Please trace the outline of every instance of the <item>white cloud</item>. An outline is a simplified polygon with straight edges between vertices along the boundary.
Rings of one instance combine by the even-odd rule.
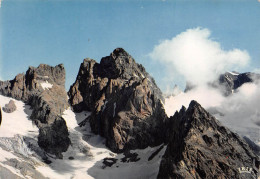
[[[220,74],[226,71],[235,69],[238,67],[243,67],[247,65],[250,59],[249,55],[246,51],[235,49],[227,51],[223,50],[218,42],[214,41],[210,38],[211,32],[207,29],[196,28],[186,30],[170,40],[165,40],[158,44],[149,55],[152,59],[157,60],[164,63],[167,67],[169,73],[168,74],[175,77],[175,79],[182,76],[188,81],[192,83],[197,85],[201,85],[214,80]]]
[[[176,96],[169,98],[165,100],[165,109],[168,116],[172,116],[175,112],[180,110],[182,106],[188,107],[191,100],[195,100],[198,102],[207,110],[212,114],[226,126],[243,136],[247,136],[253,141],[260,144],[260,107],[259,103],[260,99],[260,85],[253,83],[246,83],[240,87],[237,92],[225,98],[218,89],[213,89],[207,86],[201,86],[191,90],[186,93],[182,93]]]
[[[216,89],[205,86],[201,86],[199,87],[194,89],[186,93],[182,93],[174,97],[173,96],[169,98],[165,99],[165,109],[168,116],[172,116],[175,112],[180,110],[182,106],[188,107],[191,100],[195,100],[201,104],[204,108],[208,108],[220,106],[224,100],[224,98],[220,92]]]
[[[259,143],[260,139],[260,108],[259,104],[260,98],[260,85],[255,84],[251,84],[247,83],[240,87],[238,93],[236,93],[225,99],[217,109],[225,115],[219,118],[222,122],[224,124],[242,135],[246,135],[256,142]]]
[[[203,107],[217,117],[223,124],[242,135],[242,136],[246,136],[257,143],[260,143],[260,107],[259,103],[260,99],[260,84],[254,83],[245,83],[239,88],[237,92],[227,97],[224,97],[219,90],[212,88],[208,86],[200,86],[186,93],[182,93],[174,97],[171,97],[165,100],[165,109],[168,116],[172,116],[175,112],[180,110],[181,106],[183,105],[187,108],[191,100],[195,100],[200,103]]]
[[[235,96],[239,96],[243,98],[247,101],[248,101],[248,99],[252,98],[253,96],[253,99],[256,94],[257,96],[257,93],[256,93],[258,89],[258,88],[257,84],[253,83],[246,83],[242,85],[238,90],[239,94],[238,92]]]
[[[171,97],[165,100],[165,105],[166,113],[171,116],[183,106],[188,107],[191,100],[196,100],[206,109],[213,113],[225,125],[234,130],[242,135],[246,135],[256,142],[260,140],[260,107],[259,103],[260,99],[260,85],[259,81],[254,83],[247,83],[238,88],[237,92],[227,97],[223,96],[221,92],[217,89],[210,87],[207,83],[213,81],[219,77],[219,75],[227,71],[240,70],[238,69],[244,67],[250,62],[250,56],[246,51],[235,49],[226,51],[222,49],[220,44],[210,38],[210,31],[207,29],[196,28],[185,31],[170,40],[165,40],[156,46],[150,56],[154,59],[166,64],[166,68],[169,72],[168,78],[170,79],[174,76],[173,85],[177,78],[184,77],[188,82],[192,82],[196,87],[185,93],[181,93],[177,96]],[[260,71],[256,69],[255,73]]]

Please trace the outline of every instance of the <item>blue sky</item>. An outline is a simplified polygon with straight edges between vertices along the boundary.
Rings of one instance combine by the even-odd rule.
[[[74,82],[81,62],[88,57],[100,61],[101,57],[109,55],[116,47],[122,47],[127,51],[152,74],[159,86],[165,91],[166,85],[164,79],[167,75],[164,65],[159,61],[152,60],[148,55],[154,48],[157,44],[166,39],[171,39],[182,32],[188,29],[198,27],[210,29],[212,39],[220,43],[222,48],[226,50],[231,50],[235,48],[247,51],[251,58],[251,63],[243,71],[250,71],[260,67],[260,3],[256,0],[218,0],[162,1],[134,0],[126,1],[120,0],[116,1],[60,0],[2,0],[2,6],[0,9],[0,54],[1,70],[0,75],[3,80],[12,79],[18,73],[27,71],[28,66],[37,66],[41,63],[56,65],[62,62],[65,66],[67,74],[66,88]],[[176,83],[183,87],[185,82],[179,78],[167,85],[173,86]]]

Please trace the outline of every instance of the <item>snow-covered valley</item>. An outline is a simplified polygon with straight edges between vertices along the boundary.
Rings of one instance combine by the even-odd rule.
[[[44,152],[37,144],[38,130],[30,118],[31,113],[30,106],[26,105],[22,102],[6,97],[0,95],[0,105],[3,106],[8,103],[11,99],[15,101],[17,108],[13,113],[6,113],[2,110],[2,123],[0,127],[0,179],[11,178],[49,178],[53,179],[78,178],[138,178],[156,178],[159,168],[161,158],[165,151],[166,146],[158,146],[153,148],[149,147],[141,150],[132,150],[127,154],[116,154],[110,151],[105,145],[105,139],[92,133],[88,121],[85,126],[80,127],[78,124],[84,120],[91,113],[87,112],[75,113],[70,109],[67,109],[63,115],[69,130],[69,135],[71,142],[69,149],[63,153],[63,159],[57,159],[56,157]]]

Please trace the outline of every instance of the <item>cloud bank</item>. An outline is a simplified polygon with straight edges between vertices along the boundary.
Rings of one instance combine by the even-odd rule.
[[[196,28],[186,30],[170,40],[165,40],[158,44],[149,55],[153,59],[162,62],[168,66],[168,70],[169,74],[175,76],[175,79],[181,76],[183,76],[186,80],[192,84],[201,85],[214,80],[220,74],[231,69],[233,70],[237,70],[237,68],[246,66],[249,62],[250,58],[249,54],[244,50],[234,49],[227,51],[223,49],[219,43],[215,41],[210,38],[211,32],[207,29]]]
[[[175,112],[175,111],[179,111],[182,106],[188,107],[191,100],[196,100],[206,109],[226,126],[243,136],[247,136],[253,141],[260,145],[260,107],[259,103],[260,99],[260,87],[259,83],[246,83],[240,87],[237,92],[225,98],[218,89],[214,89],[210,87],[201,86],[185,93],[182,93],[176,96],[172,96],[165,100],[165,109],[168,116],[172,116]]]
[[[191,100],[196,100],[205,108],[214,115],[225,125],[244,136],[248,136],[252,140],[256,142],[260,142],[260,107],[259,103],[260,99],[260,86],[258,82],[252,83],[247,83],[238,88],[237,92],[227,97],[223,95],[220,89],[214,88],[208,84],[218,79],[219,75],[229,71],[238,70],[248,64],[250,60],[249,54],[244,50],[236,49],[228,50],[224,50],[219,43],[211,39],[211,32],[207,29],[196,28],[192,29],[186,30],[170,40],[165,40],[158,44],[150,54],[151,58],[166,64],[169,74],[168,78],[171,78],[170,74],[175,77],[183,77],[190,83],[196,87],[185,93],[183,92],[177,95],[169,97],[165,101],[165,109],[168,116],[172,116],[176,111],[181,109],[182,106],[188,107]],[[258,71],[259,69],[254,70]]]
[[[188,107],[191,101],[194,100],[198,101],[204,108],[208,108],[221,106],[221,105],[225,99],[225,97],[216,89],[209,87],[205,86],[201,86],[201,87],[196,88],[186,93],[183,93],[183,92],[178,95],[174,96],[170,96],[170,97],[165,99],[165,109],[168,116],[170,116],[174,115],[175,112],[180,110],[182,106]]]

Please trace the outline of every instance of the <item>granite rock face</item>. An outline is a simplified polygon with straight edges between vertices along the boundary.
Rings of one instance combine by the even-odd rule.
[[[158,176],[158,178],[199,178],[245,178],[243,179],[257,178],[259,170],[259,159],[249,147],[246,142],[237,135],[226,128],[220,125],[218,121],[199,105],[196,101],[192,101],[186,111],[185,106],[171,118],[171,126],[172,130],[170,140],[165,153],[162,159]]]
[[[66,151],[70,143],[68,131],[65,120],[61,116],[63,112],[69,105],[67,101],[67,94],[65,88],[65,70],[62,64],[52,67],[48,65],[42,64],[37,68],[31,67],[27,70],[26,74],[18,74],[13,80],[0,82],[0,94],[24,101],[26,103],[30,104],[33,109],[31,117],[39,129],[39,133],[38,144],[46,151],[61,157],[61,152]]]
[[[16,106],[14,101],[12,100],[10,100],[8,104],[7,104],[2,108],[4,112],[9,113],[11,113],[15,111],[16,110]]]
[[[94,133],[99,134],[107,139],[106,144],[112,151],[119,152],[130,149],[140,148],[144,148],[150,145],[152,146],[160,144],[165,140],[165,134],[163,131],[167,117],[164,110],[163,105],[164,99],[160,90],[155,83],[154,79],[147,73],[142,65],[136,63],[134,59],[122,48],[118,48],[113,51],[110,56],[102,58],[100,64],[91,59],[85,59],[81,65],[79,71],[76,81],[71,87],[68,93],[70,103],[74,110],[78,112],[85,110],[91,111],[92,115],[86,120],[90,120],[91,128]],[[83,120],[81,125],[85,125]]]

